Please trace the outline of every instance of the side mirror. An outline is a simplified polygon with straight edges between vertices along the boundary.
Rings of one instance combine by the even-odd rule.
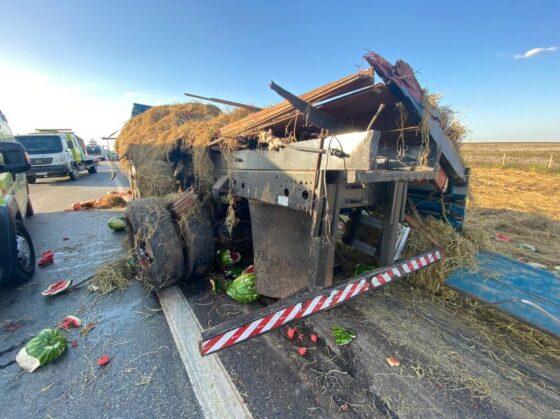
[[[5,141],[0,141],[0,173],[4,173],[9,172],[13,174],[22,173],[28,171],[31,167],[31,165],[25,150],[23,146],[17,142]]]

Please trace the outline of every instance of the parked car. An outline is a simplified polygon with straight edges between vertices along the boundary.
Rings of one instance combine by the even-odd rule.
[[[35,253],[32,240],[24,224],[24,218],[33,215],[33,208],[29,196],[29,192],[25,172],[31,168],[30,160],[23,146],[17,143],[14,138],[3,114],[0,111],[0,283],[19,283],[27,281],[33,276],[35,269]]]
[[[118,154],[114,151],[108,151],[108,156],[109,160],[114,161],[118,160]]]
[[[87,170],[90,173],[97,173],[97,162],[94,157],[87,154],[85,145],[82,139],[77,136],[70,130],[37,130],[37,132],[31,134],[15,136],[16,141],[23,145],[31,157],[32,168],[27,174],[27,179],[29,183],[35,183],[38,177],[54,177],[69,176],[71,180],[77,180],[81,171]]]

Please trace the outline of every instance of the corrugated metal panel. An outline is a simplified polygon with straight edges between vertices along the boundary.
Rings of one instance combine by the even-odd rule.
[[[479,254],[480,271],[470,272],[466,270],[459,270],[450,275],[446,281],[447,285],[471,297],[491,305],[515,318],[556,337],[560,337],[560,278],[547,271],[530,266],[500,255],[483,252]]]

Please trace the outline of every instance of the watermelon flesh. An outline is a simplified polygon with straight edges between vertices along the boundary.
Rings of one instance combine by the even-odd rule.
[[[58,329],[44,329],[36,336],[29,341],[20,351],[16,357],[16,361],[21,368],[28,372],[32,372],[40,366],[50,363],[65,352],[67,344],[67,339]]]
[[[44,252],[40,258],[38,262],[38,266],[43,267],[52,264],[54,261],[54,254],[51,250],[47,250],[49,251]]]
[[[57,326],[62,329],[68,330],[71,328],[76,328],[80,327],[82,323],[80,319],[79,318],[75,316],[70,315],[65,317],[63,321]]]
[[[241,257],[241,253],[237,252],[227,249],[225,249],[218,252],[218,256],[219,262],[223,267],[228,267],[233,265],[240,261]]]
[[[55,295],[64,291],[70,287],[72,283],[72,280],[59,280],[50,285],[49,286],[49,287],[40,293],[44,296],[50,296]]]

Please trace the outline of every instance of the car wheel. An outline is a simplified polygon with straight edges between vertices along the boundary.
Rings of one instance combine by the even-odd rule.
[[[78,179],[79,177],[79,171],[77,167],[78,166],[73,165],[72,167],[72,171],[69,174],[69,176],[70,180],[74,181]]]
[[[88,172],[91,174],[97,173],[97,169],[96,165],[95,165],[88,167]]]
[[[27,178],[27,182],[31,184],[35,184],[37,179],[36,176],[28,176]]]
[[[21,220],[16,220],[16,248],[17,250],[16,255],[15,268],[12,278],[12,282],[17,283],[22,283],[31,279],[34,273],[36,260],[35,259],[35,250],[31,238],[24,225]]]

